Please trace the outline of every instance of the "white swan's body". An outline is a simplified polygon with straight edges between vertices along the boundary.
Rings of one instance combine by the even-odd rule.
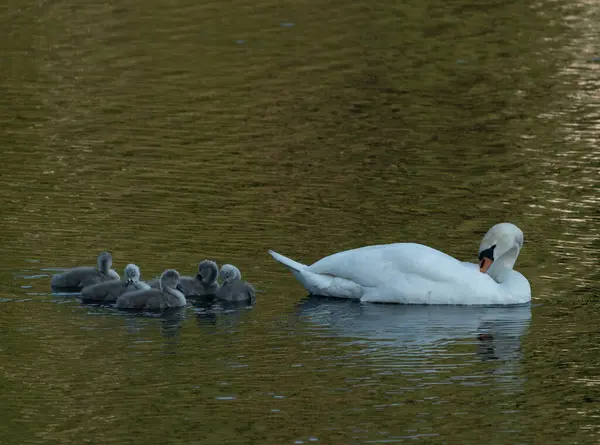
[[[371,246],[340,252],[324,258],[309,266],[301,264],[272,251],[270,255],[289,268],[298,280],[311,294],[325,296],[354,299],[364,302],[416,304],[506,305],[528,303],[532,297],[529,283],[525,277],[512,269],[523,242],[522,231],[512,224],[503,223],[495,226],[485,235],[480,247],[480,253],[491,249],[495,257],[487,273],[482,273],[475,264],[462,262],[444,253],[427,246],[411,243],[400,243]]]

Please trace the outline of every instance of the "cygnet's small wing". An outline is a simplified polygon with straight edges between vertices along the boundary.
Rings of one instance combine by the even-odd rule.
[[[241,302],[246,301],[251,303],[255,301],[255,291],[252,285],[247,282],[239,280],[224,283],[217,291],[216,296],[221,299],[234,302]]]
[[[214,295],[219,287],[217,281],[207,286],[196,277],[182,276],[180,279],[180,283],[184,290],[185,297],[201,296]]]
[[[119,275],[115,270],[111,269],[108,272],[108,279],[116,280],[120,280],[120,276]]]
[[[151,286],[147,283],[142,281],[138,281],[134,283],[131,283],[132,286],[134,286],[136,290],[147,290],[151,289]]]
[[[152,289],[160,289],[160,278],[155,278],[146,282]]]
[[[245,292],[250,303],[255,303],[256,299],[256,291],[254,287],[248,282],[244,282],[245,286]]]
[[[70,269],[60,274],[53,276],[51,280],[51,286],[57,288],[64,288],[79,289],[102,281],[102,274],[92,267],[79,267]]]
[[[185,296],[198,296],[202,295],[203,288],[202,284],[199,280],[194,277],[186,276],[181,276],[179,282],[184,291],[183,292]]]
[[[145,290],[139,290],[125,293],[118,298],[116,302],[116,307],[123,309],[145,309],[153,305],[155,301],[162,299],[163,294],[160,290],[152,289]]]
[[[127,286],[123,281],[111,280],[84,287],[82,290],[82,298],[84,301],[109,302],[115,302],[119,296],[127,291]]]

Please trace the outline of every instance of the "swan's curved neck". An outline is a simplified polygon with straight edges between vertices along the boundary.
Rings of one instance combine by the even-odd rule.
[[[496,259],[494,261],[486,273],[491,276],[495,281],[499,283],[504,280],[504,275],[507,270],[512,270],[519,254],[519,247],[515,245],[513,247],[502,254]]]

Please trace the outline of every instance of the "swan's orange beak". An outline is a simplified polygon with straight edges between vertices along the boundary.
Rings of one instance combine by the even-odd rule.
[[[482,273],[486,273],[489,268],[492,264],[493,262],[494,261],[489,258],[485,257],[481,259],[479,263],[480,271]]]
[[[494,261],[494,251],[496,247],[496,243],[490,247],[490,248],[480,251],[478,256],[479,258],[479,265],[481,273],[486,273]]]

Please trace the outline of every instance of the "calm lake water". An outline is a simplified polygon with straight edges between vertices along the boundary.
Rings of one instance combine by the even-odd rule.
[[[600,47],[600,7],[594,2],[556,0],[475,2],[465,0],[388,2],[272,0],[71,2],[6,0],[0,9],[0,168],[2,223],[0,234],[0,444],[309,444],[425,443],[440,444],[591,444],[600,442]],[[526,308],[403,307],[308,299],[292,275],[267,254],[269,247],[307,264],[335,251],[369,244],[408,241],[424,243],[461,259],[475,261],[480,238],[494,223],[510,220],[524,230],[526,243],[516,266],[532,282],[533,302]],[[83,306],[77,298],[50,294],[49,276],[58,268],[92,264],[102,250],[110,250],[119,274],[128,262],[136,262],[148,280],[169,266],[189,275],[203,258],[232,263],[260,290],[254,308],[195,307],[163,316],[133,316],[110,309]]]

